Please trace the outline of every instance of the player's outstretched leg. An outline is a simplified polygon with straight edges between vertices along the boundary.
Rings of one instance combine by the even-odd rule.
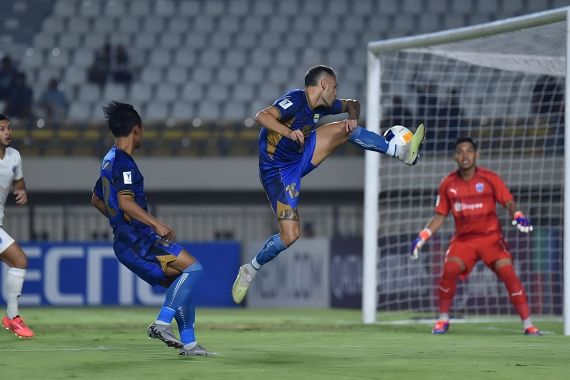
[[[425,128],[423,124],[420,124],[410,142],[405,145],[397,145],[392,142],[387,142],[384,137],[360,127],[355,128],[350,136],[348,141],[364,149],[379,152],[399,159],[408,165],[415,165],[418,161],[425,136]]]
[[[408,165],[415,165],[418,161],[425,136],[425,128],[422,122],[417,129],[411,141],[403,147],[403,154],[400,159]]]
[[[264,244],[256,256],[252,259],[251,263],[245,264],[240,267],[238,274],[232,288],[232,297],[235,303],[239,304],[243,301],[252,282],[257,272],[261,267],[263,265],[275,258],[278,254],[287,248],[287,246],[281,239],[280,234],[277,234],[270,237]]]
[[[238,274],[233,284],[232,289],[232,298],[236,304],[240,304],[245,297],[252,282],[255,277],[257,270],[249,263],[242,265],[239,269]]]

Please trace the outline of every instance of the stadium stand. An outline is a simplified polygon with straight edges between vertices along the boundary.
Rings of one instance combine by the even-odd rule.
[[[358,0],[352,3],[342,0],[277,2],[261,0],[107,0],[103,1],[85,0],[5,0],[3,4],[4,16],[0,28],[0,51],[13,57],[39,94],[51,77],[59,78],[71,103],[63,133],[77,133],[81,139],[84,133],[101,129],[101,105],[107,100],[115,99],[133,103],[139,109],[150,128],[166,124],[156,130],[166,145],[146,154],[199,154],[193,149],[184,149],[178,133],[165,132],[183,131],[190,141],[199,140],[194,133],[215,138],[224,125],[231,125],[231,130],[245,130],[244,121],[289,88],[302,86],[303,74],[310,65],[321,63],[337,68],[339,76],[339,96],[365,100],[366,78],[366,43],[371,40],[423,33],[495,20],[569,4],[564,0],[527,1],[460,1],[436,0],[426,1]],[[87,83],[86,76],[95,54],[106,43],[126,44],[135,78],[130,86],[113,83],[100,87]],[[38,124],[34,121],[21,124],[29,131],[27,140],[16,142],[17,147],[31,154],[75,154],[63,138],[59,149],[48,149],[36,145]],[[255,151],[255,144],[252,149],[237,148],[227,154],[242,154]],[[204,154],[218,155],[219,151],[215,149]],[[199,124],[201,128],[192,128],[192,123]],[[256,144],[248,138],[244,143]],[[91,154],[102,153],[94,149]]]

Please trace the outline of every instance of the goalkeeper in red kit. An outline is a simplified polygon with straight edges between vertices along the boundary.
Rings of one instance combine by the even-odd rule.
[[[435,208],[435,214],[413,243],[411,249],[412,258],[417,259],[421,248],[432,235],[441,228],[450,210],[454,218],[456,231],[452,239],[444,262],[443,273],[439,281],[438,293],[439,301],[439,318],[432,331],[433,334],[445,334],[449,328],[449,312],[456,289],[456,281],[461,276],[467,276],[478,261],[482,260],[486,266],[493,270],[506,286],[510,300],[516,309],[523,323],[523,327],[525,335],[541,335],[540,331],[532,324],[525,290],[513,267],[512,256],[503,238],[501,226],[496,213],[496,201],[507,208],[512,216],[513,222],[522,233],[529,233],[533,226],[518,208],[510,192],[502,180],[496,173],[475,165],[478,157],[477,144],[470,136],[457,139],[454,158],[459,168],[445,177],[441,182]]]

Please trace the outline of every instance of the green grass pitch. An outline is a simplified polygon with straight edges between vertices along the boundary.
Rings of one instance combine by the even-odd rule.
[[[430,335],[431,324],[400,325],[387,323],[365,326],[360,323],[360,311],[346,310],[280,309],[263,310],[199,309],[196,324],[198,340],[211,350],[220,353],[215,357],[179,357],[176,350],[168,348],[161,342],[146,338],[146,327],[155,317],[158,308],[24,308],[23,313],[29,325],[35,329],[36,337],[22,341],[6,330],[0,331],[0,379],[7,379],[230,379],[422,379],[568,379],[570,364],[570,338],[562,336],[562,322],[542,321],[536,324],[547,334],[540,337],[528,337],[521,334],[520,323],[513,319],[499,322],[474,324],[470,323],[453,324],[449,334],[442,336]]]

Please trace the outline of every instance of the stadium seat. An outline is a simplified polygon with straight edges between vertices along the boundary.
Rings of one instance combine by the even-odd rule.
[[[152,85],[140,82],[136,82],[131,86],[130,91],[129,100],[135,103],[145,103],[151,101],[153,94],[152,89]]]
[[[218,83],[207,87],[206,97],[206,101],[210,101],[222,103],[229,100],[229,92],[228,85],[222,83]]]
[[[237,101],[238,100],[234,100],[225,105],[222,116],[225,120],[240,121],[244,120],[247,116],[247,112],[245,104]]]
[[[52,49],[55,45],[56,47],[56,41],[57,39],[55,34],[52,34],[48,32],[44,33],[40,33],[34,37],[33,46],[37,49],[41,49],[45,50],[48,49]]]
[[[115,31],[116,27],[115,20],[111,18],[98,17],[93,19],[92,25],[90,29],[90,33],[109,34]]]
[[[21,63],[24,68],[31,69],[38,69],[44,67],[44,55],[42,49],[30,49],[28,53],[23,56]]]
[[[197,83],[188,82],[183,84],[182,91],[182,100],[189,102],[197,102],[203,99],[204,95],[203,93],[202,86]]]
[[[72,64],[78,69],[85,69],[93,63],[94,57],[94,51],[91,49],[81,48],[75,50],[73,56]]]
[[[302,13],[309,16],[314,17],[319,17],[325,12],[324,7],[325,6],[324,2],[318,1],[306,1],[308,2],[304,2],[303,7]],[[357,4],[361,2],[361,0],[358,1],[354,3]]]
[[[268,1],[264,1],[262,2],[258,2],[254,8],[253,11],[253,15],[258,16],[268,16],[272,14],[273,14],[274,10],[273,8],[274,2]]]
[[[230,33],[218,33],[213,36],[212,37],[210,41],[210,47],[214,49],[223,50],[225,50],[231,47],[233,42],[232,37]]]
[[[156,38],[155,34],[146,32],[142,32],[136,34],[134,42],[134,47],[137,49],[150,50],[156,47]]]
[[[175,101],[178,97],[176,86],[174,84],[166,83],[160,83],[157,87],[155,98],[162,102],[170,103]]]
[[[46,18],[43,23],[42,28],[42,33],[39,35],[45,35],[47,34],[52,35],[61,33],[65,30],[65,26],[64,17],[60,17],[52,16],[53,17]]]
[[[125,85],[113,83],[109,83],[104,87],[103,94],[103,99],[107,100],[111,100],[124,101],[126,97],[127,93]]]
[[[90,28],[91,24],[89,19],[71,17],[69,18],[68,19],[67,26],[67,30],[68,34],[73,34],[78,35],[87,34]]]
[[[63,78],[63,82],[67,85],[72,85],[70,86],[79,85],[85,83],[86,79],[86,72],[83,68],[79,68],[75,66],[69,66],[65,71]]]
[[[144,115],[144,119],[153,122],[162,122],[167,119],[168,115],[168,107],[166,103],[159,102],[155,101],[151,101],[147,106]]]
[[[243,3],[235,1],[232,1],[228,3],[228,7],[226,11],[232,16],[244,16],[248,14],[249,12],[249,7],[243,6]]]
[[[176,121],[191,120],[194,116],[193,107],[191,104],[180,102],[176,102],[178,103],[175,103],[172,110],[172,115],[171,115]]]
[[[142,71],[141,78],[144,83],[151,84],[157,84],[161,82],[162,80],[162,70],[158,68],[154,67],[145,67]]]
[[[240,68],[245,66],[247,62],[246,52],[242,50],[236,49],[231,49],[226,53],[224,61],[224,66],[230,68]]]
[[[149,62],[150,66],[158,68],[163,69],[167,67],[171,64],[170,50],[160,47],[151,50],[150,56],[150,60]]]
[[[241,49],[253,49],[257,44],[257,36],[255,32],[242,31],[236,36],[235,37],[235,46],[241,50],[242,52],[243,50]]]
[[[88,105],[84,103],[78,102],[72,102],[68,114],[68,118],[72,121],[82,122],[88,120],[91,111]]]
[[[188,49],[178,49],[175,53],[175,57],[174,62],[177,66],[186,68],[191,67],[197,62],[197,59],[196,54]]]
[[[200,33],[192,33],[186,37],[185,46],[185,48],[198,49],[206,47],[207,43],[207,38],[206,34]]]
[[[177,13],[181,16],[185,17],[190,16],[195,16],[199,14],[200,12],[200,6],[201,2],[199,1],[180,1],[179,4],[178,12]]]
[[[55,3],[55,4],[53,8],[53,14],[59,16],[66,17],[70,17],[75,15],[76,9],[76,2],[72,2],[64,0],[60,0]]]
[[[102,2],[94,1],[84,1],[79,3],[78,8],[78,12],[79,16],[83,16],[96,17],[100,16],[101,12],[101,8]]]
[[[147,16],[153,14],[152,10],[153,11],[150,0],[138,0],[134,1],[131,1],[130,4],[129,12],[134,15],[139,16]]]
[[[168,69],[166,75],[166,79],[167,83],[174,84],[181,84],[186,82],[188,78],[188,74],[186,69],[185,67],[173,66]]]
[[[93,33],[91,34],[86,34],[83,42],[83,46],[84,48],[88,48],[94,50],[100,49],[104,44],[105,42],[105,36],[102,34],[97,34]]]
[[[199,31],[203,33],[209,34],[212,33],[212,34],[216,31],[216,27],[214,19],[212,16],[204,15],[200,15],[195,21],[192,25],[195,31]]]
[[[192,79],[194,83],[201,84],[205,84],[207,85],[211,83],[214,77],[213,73],[213,69],[207,66],[199,66],[192,70]]]
[[[182,17],[178,15],[169,18],[168,27],[168,32],[172,32],[181,34],[185,34],[188,30],[190,27],[191,20],[187,18]]]
[[[216,78],[218,82],[228,85],[234,83],[239,83],[239,74],[238,69],[225,66],[227,67],[221,67],[218,71]]]
[[[208,101],[209,102],[200,102],[197,113],[197,117],[203,120],[208,121],[214,121],[222,118],[221,110],[222,108],[219,103],[212,102]]]
[[[203,3],[204,7],[203,9],[203,13],[207,15],[218,16],[219,16],[223,15],[225,10],[224,8],[225,2],[221,1],[208,1]]]
[[[154,7],[155,9],[154,13],[157,15],[165,17],[170,17],[176,14],[176,5],[174,1],[170,0],[159,0],[155,3]]]
[[[167,31],[169,32],[164,32],[159,35],[159,41],[158,46],[163,47],[161,48],[167,49],[178,50],[182,44],[182,34],[178,32],[174,31]]]
[[[82,102],[89,103],[93,103],[98,101],[101,97],[101,91],[99,87],[95,85],[90,84],[86,84],[80,88],[79,94],[79,98]]]

